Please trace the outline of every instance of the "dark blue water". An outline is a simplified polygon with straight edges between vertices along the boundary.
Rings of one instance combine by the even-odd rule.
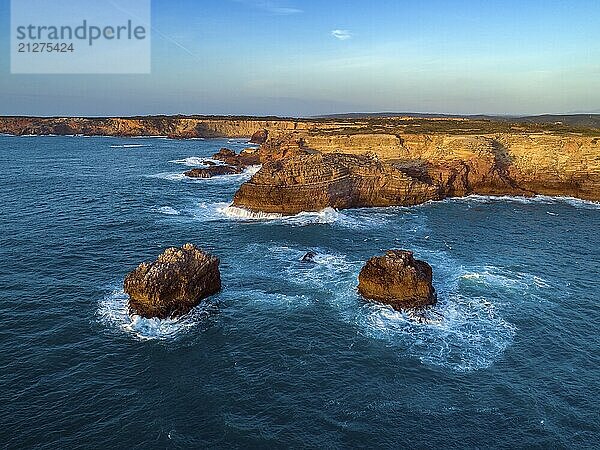
[[[600,430],[600,307],[600,205],[573,200],[469,198],[413,207],[304,214],[288,219],[251,220],[227,207],[238,185],[251,174],[208,180],[184,180],[185,158],[207,156],[224,145],[240,150],[245,142],[65,137],[0,137],[0,444],[13,448],[327,447],[443,447],[597,447]],[[128,318],[120,282],[140,261],[153,259],[166,247],[192,242],[221,257],[225,291],[181,320],[161,322]],[[440,300],[430,323],[420,324],[406,315],[361,301],[355,291],[357,274],[365,260],[389,248],[408,248],[432,264]],[[300,264],[299,258],[310,249],[319,252],[316,265]]]

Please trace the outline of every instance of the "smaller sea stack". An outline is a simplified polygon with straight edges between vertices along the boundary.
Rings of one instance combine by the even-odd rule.
[[[134,271],[127,275],[124,281],[124,290],[129,296],[129,313],[147,318],[156,318],[163,319],[181,316],[186,314],[204,299],[219,292],[221,288],[221,280],[219,268],[219,259],[200,250],[192,244],[187,243],[181,248],[168,248],[152,263],[142,263]]]
[[[365,298],[389,305],[399,311],[424,307],[435,304],[437,300],[435,290],[432,284],[432,268],[426,262],[414,259],[412,252],[403,250],[389,250],[384,256],[371,258],[360,272],[358,291]]]

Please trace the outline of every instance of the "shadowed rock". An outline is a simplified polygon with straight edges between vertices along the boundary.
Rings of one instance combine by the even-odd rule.
[[[157,258],[155,262],[141,264],[124,279],[124,290],[129,296],[129,310],[131,314],[135,314],[147,318],[155,318],[164,319],[184,315],[206,298],[220,291],[221,287],[221,281],[219,269],[219,259],[200,250],[192,244],[186,244],[181,248],[169,248]]]
[[[268,138],[268,131],[266,130],[262,130],[255,132],[252,136],[250,142],[252,143],[259,144],[263,144]]]
[[[317,253],[313,251],[310,251],[306,253],[301,260],[302,262],[306,263],[310,263],[315,262],[315,259],[317,255]]]
[[[371,258],[360,272],[358,291],[365,298],[389,305],[399,311],[409,309],[425,307],[436,303],[436,294],[432,282],[432,268],[426,262],[414,259],[413,252],[401,250],[389,250],[384,256]]]
[[[233,166],[227,165],[214,165],[204,168],[195,168],[191,170],[185,172],[184,175],[191,178],[211,178],[215,176],[238,174],[244,172],[241,168]]]

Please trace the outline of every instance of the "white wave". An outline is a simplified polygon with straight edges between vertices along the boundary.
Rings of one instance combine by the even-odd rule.
[[[531,289],[543,289],[550,288],[551,284],[541,277],[527,273],[514,272],[490,266],[484,266],[481,268],[473,268],[468,270],[458,278],[470,283],[474,283],[485,284],[496,288],[513,289],[520,291]]]
[[[460,372],[469,372],[491,366],[512,343],[516,332],[516,327],[502,318],[496,311],[493,303],[482,297],[470,298],[455,294],[448,298],[444,298],[434,307],[427,309],[420,313],[398,312],[389,307],[372,303],[365,303],[362,309],[364,313],[357,316],[357,323],[363,327],[365,334],[374,338],[386,340],[404,350],[409,356],[416,357],[425,364],[447,367]]]
[[[337,210],[329,207],[317,212],[302,212],[298,214],[289,216],[277,213],[256,212],[248,210],[244,208],[236,207],[230,205],[219,211],[226,217],[234,220],[255,221],[270,221],[276,223],[293,225],[294,226],[304,226],[314,224],[330,224],[336,222],[342,216]]]
[[[215,306],[209,303],[204,303],[195,308],[187,315],[174,319],[147,319],[136,315],[130,316],[128,310],[128,297],[123,290],[116,290],[105,296],[100,302],[97,315],[101,322],[110,327],[116,327],[120,330],[129,334],[140,340],[171,340],[180,336],[191,330],[196,329],[208,317],[215,312]]]
[[[156,178],[171,181],[193,181],[196,179],[192,179],[186,176],[182,173],[178,173],[166,172],[165,173],[161,173],[147,176],[151,178]]]
[[[143,144],[124,144],[122,145],[111,145],[110,148],[133,148],[146,147],[149,145]]]
[[[445,202],[468,203],[482,203],[505,202],[523,204],[537,204],[552,205],[567,204],[576,208],[589,209],[600,209],[600,202],[584,200],[572,197],[552,196],[537,195],[532,197],[516,196],[497,196],[472,195],[465,197],[457,197],[444,200]]]
[[[191,156],[186,158],[168,161],[171,163],[183,165],[191,167],[207,167],[211,164],[206,164],[208,161],[216,165],[221,165],[225,164],[221,161],[209,158],[203,157]]]
[[[191,183],[234,184],[241,184],[247,181],[260,170],[261,166],[248,166],[243,172],[239,174],[219,175],[208,178],[198,178],[188,177],[183,173],[165,172],[161,173],[147,176],[151,178],[157,178],[172,181],[183,181]]]
[[[218,211],[228,218],[246,220],[272,220],[279,219],[283,217],[281,214],[273,213],[255,212],[242,208],[231,206],[231,204],[227,204],[227,206],[218,210]]]

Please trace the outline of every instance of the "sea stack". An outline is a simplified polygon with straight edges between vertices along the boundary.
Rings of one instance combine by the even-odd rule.
[[[156,318],[163,319],[181,316],[186,314],[204,299],[219,292],[221,288],[221,279],[219,269],[219,259],[200,250],[192,244],[187,243],[181,248],[168,248],[152,263],[142,263],[134,271],[127,275],[124,281],[124,290],[129,296],[129,313],[148,318]]]
[[[436,294],[432,282],[432,268],[426,262],[414,259],[412,252],[403,250],[389,250],[384,256],[371,258],[360,272],[358,291],[365,298],[389,305],[399,311],[425,307],[436,303]]]

